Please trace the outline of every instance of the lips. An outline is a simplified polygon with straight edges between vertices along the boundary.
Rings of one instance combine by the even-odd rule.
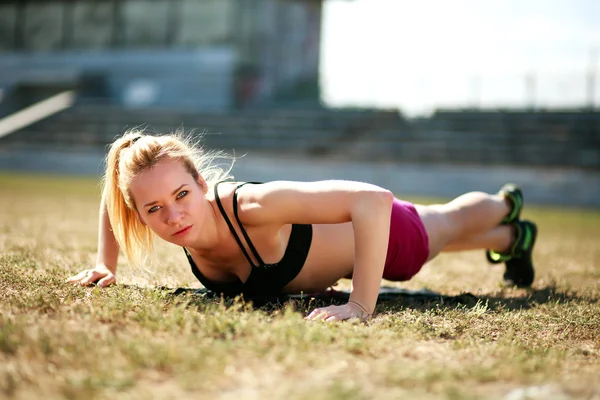
[[[193,225],[188,225],[190,226],[185,227],[182,229],[173,234],[172,236],[179,237],[180,237],[186,234],[191,230],[192,226]]]

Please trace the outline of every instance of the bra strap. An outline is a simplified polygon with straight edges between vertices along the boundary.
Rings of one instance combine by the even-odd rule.
[[[246,241],[249,248],[259,263],[259,267],[263,267],[266,265],[260,256],[257,251],[239,218],[238,212],[238,208],[237,189],[248,183],[257,184],[256,182],[247,182],[241,184],[237,186],[233,196],[233,204],[234,216]]]
[[[220,211],[224,218],[231,232],[242,251],[249,263],[253,268],[257,267],[253,262],[240,239],[233,225],[228,217],[219,197],[217,187],[222,182],[218,182],[214,188],[214,193],[216,201]],[[234,191],[234,199],[236,194]],[[235,188],[237,189],[239,186]]]

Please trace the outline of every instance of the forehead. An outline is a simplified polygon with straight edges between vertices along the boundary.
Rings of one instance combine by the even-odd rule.
[[[130,187],[131,193],[136,201],[141,201],[148,200],[149,197],[155,197],[170,193],[175,189],[183,184],[189,184],[193,182],[193,177],[186,169],[181,161],[171,159],[167,159],[160,162],[155,166],[142,172],[133,178]]]

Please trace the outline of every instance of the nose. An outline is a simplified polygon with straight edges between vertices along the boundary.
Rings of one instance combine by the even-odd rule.
[[[176,206],[172,206],[168,208],[167,213],[167,223],[171,225],[178,225],[182,220],[184,216],[184,212],[183,211],[180,207]]]

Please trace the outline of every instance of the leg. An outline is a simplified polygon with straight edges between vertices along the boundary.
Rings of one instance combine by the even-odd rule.
[[[484,249],[491,249],[497,252],[503,253],[509,250],[515,238],[515,228],[510,225],[500,225],[487,232],[454,242],[449,243],[442,251],[445,252],[453,252],[469,250]]]
[[[523,201],[521,190],[517,186],[509,184],[503,187],[498,195],[490,195],[479,192],[467,193],[446,204],[426,206],[416,206],[429,237],[430,253],[430,260],[442,251],[456,251],[478,249],[488,249],[486,253],[488,260],[493,263],[505,262],[504,282],[521,287],[529,287],[533,281],[535,274],[532,258],[532,254],[537,235],[537,228],[534,222],[519,220]]]
[[[505,216],[511,211],[511,207],[503,196],[486,194],[481,192],[469,192],[445,204],[429,205],[415,205],[429,236],[430,260],[450,245],[464,243],[470,239],[488,233],[498,226]]]

